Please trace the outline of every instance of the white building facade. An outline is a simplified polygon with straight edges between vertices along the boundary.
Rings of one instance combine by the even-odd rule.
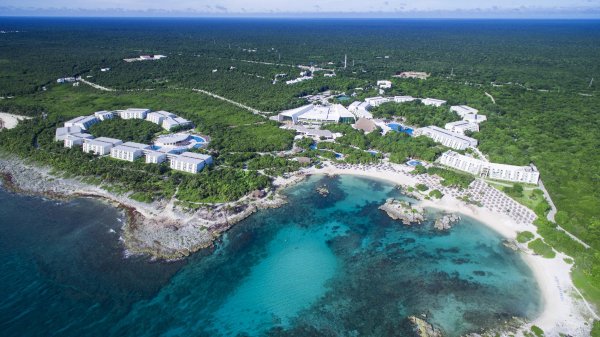
[[[64,127],[78,127],[83,130],[86,130],[93,125],[99,122],[99,121],[96,117],[92,115],[93,116],[83,116],[77,117],[68,121],[64,123]]]
[[[532,166],[518,166],[502,164],[491,163],[457,153],[453,151],[446,151],[438,160],[441,164],[452,168],[472,174],[493,179],[522,183],[537,184],[539,180],[539,171]]]
[[[129,108],[129,109],[118,111],[119,116],[123,119],[145,119],[147,115],[150,111],[149,109],[133,108]]]
[[[144,155],[144,150],[151,148],[149,145],[131,142],[127,142],[116,146],[110,149],[110,156],[113,158],[132,162],[136,159]]]
[[[468,121],[455,121],[457,122],[453,122],[445,124],[445,129],[455,133],[464,134],[466,131],[477,132],[479,131],[479,125],[476,123],[472,123]]]
[[[450,110],[454,112],[460,116],[461,117],[463,117],[468,114],[477,114],[478,112],[478,110],[474,108],[465,105],[461,105],[459,106],[451,106]]]
[[[469,147],[473,147],[477,146],[478,142],[476,139],[469,137],[440,128],[436,126],[429,126],[415,130],[414,135],[419,136],[423,135],[432,139],[436,142],[440,143],[448,147],[458,150],[463,150]]]
[[[105,155],[110,154],[111,149],[115,146],[119,145],[123,143],[121,140],[105,137],[101,137],[94,139],[88,139],[84,140],[83,147],[83,151],[87,153],[92,153],[98,155]]]
[[[440,107],[445,104],[447,103],[445,102],[447,101],[438,99],[430,98],[426,98],[424,99],[420,99],[421,103],[428,106],[433,106]]]

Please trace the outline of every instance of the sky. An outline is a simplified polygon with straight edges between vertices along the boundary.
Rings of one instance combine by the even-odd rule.
[[[240,17],[238,16],[260,17],[389,17],[412,18],[600,18],[600,0],[417,0],[299,0],[295,1],[283,0],[98,0],[0,0],[0,16],[158,16]]]

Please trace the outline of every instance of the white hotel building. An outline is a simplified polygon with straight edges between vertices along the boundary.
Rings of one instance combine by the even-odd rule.
[[[445,124],[445,129],[455,133],[463,134],[464,136],[465,131],[478,132],[479,130],[479,124],[466,121],[463,120],[461,121],[452,122]]]
[[[170,168],[172,169],[190,173],[197,173],[201,171],[205,166],[212,163],[212,156],[196,153],[189,152],[185,152],[180,155],[171,157],[170,160]]]
[[[110,154],[111,149],[115,146],[119,145],[123,143],[122,140],[105,137],[101,137],[93,139],[88,139],[84,140],[83,147],[83,151],[87,153],[92,153],[98,155],[105,155]]]
[[[453,151],[447,151],[437,160],[442,164],[449,167],[476,175],[498,180],[533,184],[537,184],[539,180],[539,172],[533,166],[518,166],[502,164],[491,163],[457,153]]]
[[[469,137],[440,128],[436,126],[429,126],[415,130],[414,136],[419,136],[423,135],[428,137],[439,143],[451,148],[458,150],[463,150],[469,147],[473,147],[477,146],[478,142],[476,139]]]
[[[109,120],[114,118],[114,116],[113,112],[106,111],[102,110],[104,111],[98,111],[94,113],[94,116],[101,121]]]
[[[78,127],[83,130],[86,130],[93,125],[99,122],[99,120],[93,115],[91,116],[83,116],[77,117],[68,121],[64,123],[64,127]]]
[[[426,98],[424,99],[420,99],[421,103],[428,106],[434,106],[439,107],[447,103],[445,102],[447,101],[438,99],[430,98]]]
[[[146,121],[147,120],[160,126],[167,130],[170,130],[178,126],[184,126],[191,125],[191,122],[189,120],[179,117],[172,113],[165,111],[157,111],[155,112],[149,112],[146,117]]]
[[[145,119],[147,115],[150,111],[150,109],[130,108],[129,109],[117,111],[119,115],[122,119]]]
[[[454,112],[460,116],[461,117],[463,117],[468,114],[477,114],[478,112],[478,110],[474,108],[465,105],[461,105],[459,106],[451,106],[450,110]]]
[[[144,150],[150,149],[149,145],[132,142],[127,142],[116,146],[110,149],[110,156],[113,158],[132,162],[136,159],[144,155]]]

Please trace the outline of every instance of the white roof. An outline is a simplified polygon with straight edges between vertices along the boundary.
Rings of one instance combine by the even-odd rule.
[[[483,115],[473,114],[467,114],[463,116],[463,120],[472,122],[476,123],[480,123],[485,121],[487,120],[487,116]]]
[[[96,120],[96,117],[93,115],[89,116],[80,116],[72,119],[64,123],[84,123],[92,120]]]
[[[341,118],[354,118],[356,117],[347,110],[343,105],[339,104],[336,104],[328,106],[314,106],[311,110],[307,111],[299,116],[299,118],[304,119],[312,120],[333,121],[337,121]]]
[[[199,159],[202,160],[207,160],[211,158],[213,158],[209,155],[203,154],[191,152],[185,152],[180,155],[184,157]]]
[[[113,113],[108,111],[102,110],[103,111],[98,111],[93,114],[96,116],[106,115],[108,114],[112,115]]]
[[[169,112],[161,110],[162,111],[157,111],[148,113],[148,115],[156,115],[164,117],[174,117],[175,115]]]
[[[60,127],[56,129],[55,134],[57,137],[66,135],[70,134],[79,133],[83,130],[79,127],[77,126],[73,126],[71,127]]]
[[[441,133],[447,136],[456,138],[471,143],[477,143],[477,140],[473,138],[457,133],[446,130],[436,126],[432,125],[433,126],[428,126],[421,129],[421,130],[426,131],[432,131],[436,133]]]
[[[205,160],[191,157],[184,156],[182,155],[177,155],[179,156],[175,156],[173,159],[179,162],[190,163],[196,165],[202,164],[205,163]]]
[[[121,144],[122,142],[122,140],[106,137],[99,137],[95,139],[95,141],[104,143],[115,144]]]
[[[425,98],[420,100],[425,103],[425,102],[430,103],[439,103],[443,104],[447,102],[444,100],[432,98]]]
[[[166,154],[167,153],[158,151],[150,150],[145,152],[145,155],[149,157],[157,157],[166,156]]]
[[[314,136],[321,137],[330,138],[334,137],[332,132],[328,130],[314,129],[310,129],[300,125],[295,125],[290,127],[290,129],[296,130],[297,132],[310,136]]]
[[[190,136],[187,134],[169,134],[171,135],[160,136],[156,141],[156,143],[169,144],[178,143],[187,140]]]
[[[475,114],[479,111],[477,109],[470,107],[466,105],[459,105],[457,106],[451,106],[451,111],[453,111],[457,113],[458,115],[463,116],[467,114]]]
[[[146,113],[150,112],[150,109],[140,108],[127,108],[129,109],[119,111],[122,113],[124,112],[135,113]]]
[[[122,146],[133,148],[136,149],[142,149],[142,150],[150,148],[150,145],[133,142],[126,142],[121,145]]]

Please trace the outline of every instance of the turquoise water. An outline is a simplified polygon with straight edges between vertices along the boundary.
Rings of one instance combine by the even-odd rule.
[[[423,225],[405,226],[392,220],[377,208],[388,196],[407,199],[388,183],[353,177],[331,178],[316,176],[288,191],[289,204],[283,207],[259,212],[232,228],[213,249],[201,251],[184,261],[167,263],[150,261],[144,258],[123,258],[119,240],[120,212],[90,199],[61,203],[0,192],[0,328],[5,336],[267,336],[408,336],[412,334],[405,317],[424,314],[450,337],[494,326],[513,316],[532,318],[540,309],[539,291],[529,270],[518,255],[504,247],[499,236],[473,219],[465,218],[449,232],[437,232],[429,221]],[[331,193],[326,197],[319,196],[314,189],[325,184]],[[440,215],[431,210],[429,219]]]
[[[390,123],[386,125],[391,128],[393,130],[399,132],[403,132],[409,134],[407,135],[412,135],[413,133],[413,129],[405,127],[397,123]]]

